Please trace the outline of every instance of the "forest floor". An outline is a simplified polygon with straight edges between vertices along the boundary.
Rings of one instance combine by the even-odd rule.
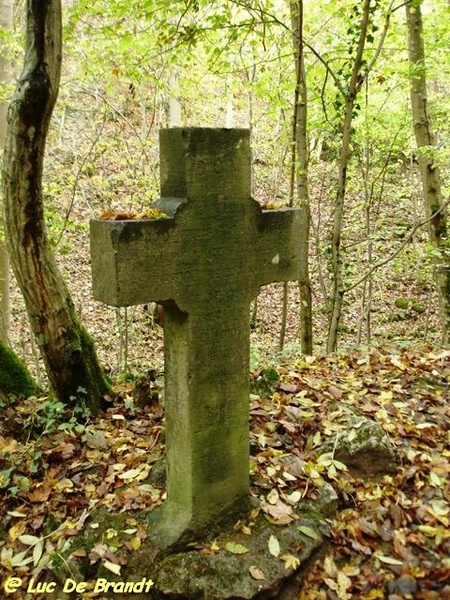
[[[296,285],[290,285],[285,349],[278,352],[282,285],[267,286],[260,295],[251,336],[251,366],[252,388],[250,419],[252,494],[261,501],[261,510],[272,523],[284,524],[295,519],[296,502],[316,499],[324,485],[331,484],[339,499],[338,513],[327,521],[328,537],[323,552],[310,564],[297,595],[300,600],[389,599],[450,600],[450,353],[429,345],[402,341],[417,339],[429,320],[436,330],[435,315],[395,306],[395,298],[385,294],[372,315],[377,347],[353,349],[360,309],[356,297],[345,307],[351,321],[351,331],[341,330],[341,353],[326,357],[320,356],[322,346],[317,343],[317,357],[301,357],[297,341],[298,305]],[[146,534],[133,513],[161,505],[165,490],[151,483],[152,470],[163,456],[163,330],[153,322],[152,305],[119,310],[103,306],[91,298],[87,214],[75,214],[59,246],[58,260],[81,318],[96,340],[99,355],[119,396],[103,416],[91,417],[82,408],[76,413],[67,413],[62,405],[43,397],[14,404],[3,416],[0,426],[0,512],[4,517],[0,532],[0,584],[9,576],[22,577],[24,587],[55,556],[66,550],[74,536],[96,526],[92,516],[100,508],[127,514],[127,528],[119,533],[112,528],[106,541],[88,551],[75,550],[72,559],[102,565],[115,574],[126,568],[127,558],[145,541]],[[396,472],[376,479],[358,477],[338,461],[320,459],[322,444],[344,431],[355,414],[376,421],[387,435],[398,459]],[[12,344],[44,386],[43,368],[32,342],[20,293],[12,286]],[[137,378],[155,370],[157,380],[151,384],[155,403],[139,409],[133,401],[133,388]],[[418,292],[400,269],[391,285],[398,297],[419,297],[425,307],[428,292]],[[327,315],[317,310],[314,315],[317,339],[324,339]],[[288,570],[296,567],[292,556],[285,561]],[[198,550],[215,551],[213,542]],[[251,522],[243,525],[251,536]],[[23,592],[16,599],[28,600]],[[28,598],[42,600],[35,593]]]
[[[315,500],[324,484],[332,485],[339,499],[339,510],[325,523],[328,541],[318,559],[311,563],[296,596],[301,600],[389,599],[445,600],[450,598],[450,352],[426,347],[403,349],[375,349],[323,357],[292,357],[261,366],[252,375],[250,422],[252,494],[259,499],[262,511],[271,523],[284,524],[296,519],[295,506],[301,500]],[[22,578],[24,588],[10,598],[42,600],[46,595],[24,593],[31,577],[37,578],[49,560],[67,550],[73,537],[96,526],[94,512],[101,508],[126,514],[127,528],[120,532],[111,527],[104,541],[91,548],[74,550],[70,559],[104,566],[116,575],[126,568],[127,559],[144,543],[146,531],[133,514],[162,504],[165,490],[151,482],[152,468],[163,458],[163,391],[158,381],[152,383],[153,403],[141,410],[132,402],[133,384],[122,379],[115,381],[119,399],[103,414],[95,418],[84,413],[67,413],[61,405],[39,398],[20,402],[7,410],[1,425],[0,509],[3,519],[0,534],[0,580],[12,576]],[[358,477],[338,461],[321,459],[320,450],[324,443],[345,430],[355,414],[376,421],[388,437],[396,455],[396,472],[375,479]],[[273,557],[273,560],[286,560],[286,569],[295,569],[295,556]],[[213,552],[217,549],[212,540],[198,546],[199,551]],[[242,523],[245,532],[252,536],[252,523]]]

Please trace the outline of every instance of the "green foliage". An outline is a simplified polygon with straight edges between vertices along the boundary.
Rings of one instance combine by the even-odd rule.
[[[266,397],[272,394],[279,384],[280,377],[276,369],[270,366],[261,369],[253,373],[251,379],[251,392],[259,395],[263,397]]]
[[[34,405],[33,409],[27,416],[24,421],[24,426],[31,435],[46,435],[53,434],[57,431],[82,431],[85,427],[79,422],[86,420],[89,415],[89,411],[82,404],[71,411],[61,402],[56,401],[52,398],[47,398]],[[84,390],[80,390],[81,395]]]
[[[403,298],[397,298],[395,301],[395,305],[396,307],[401,309],[405,309],[409,306],[409,302],[407,299]]]
[[[13,498],[29,492],[33,479],[49,467],[43,456],[44,452],[29,441],[43,436],[56,435],[60,432],[67,432],[77,435],[81,434],[85,428],[83,422],[89,417],[89,412],[81,407],[73,411],[68,411],[63,404],[50,398],[45,399],[33,397],[24,402],[9,405],[15,412],[15,426],[21,428],[21,437],[27,441],[22,452],[18,453],[14,444],[8,450],[8,446],[0,451],[0,489],[7,490],[7,494]]]

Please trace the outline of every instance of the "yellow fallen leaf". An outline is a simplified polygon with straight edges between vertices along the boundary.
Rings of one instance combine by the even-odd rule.
[[[119,474],[118,478],[122,480],[130,480],[135,478],[138,477],[141,472],[141,469],[137,468],[133,468],[135,469],[131,469]]]
[[[55,489],[59,491],[69,491],[73,489],[74,485],[73,481],[67,478],[66,478],[59,481],[54,485]]]
[[[392,364],[397,367],[401,370],[403,371],[404,370],[407,368],[401,361],[399,356],[392,356],[390,359],[391,364]]]
[[[440,517],[444,517],[448,515],[450,511],[450,507],[448,503],[444,500],[433,500],[430,505],[431,511],[436,515]]]
[[[295,556],[291,554],[289,554],[281,556],[281,558],[285,563],[285,569],[289,569],[296,570],[300,565],[300,560]]]
[[[442,487],[443,485],[443,483],[439,477],[435,472],[431,471],[429,474],[429,481],[432,486],[437,487]]]
[[[272,489],[267,496],[267,500],[270,504],[274,505],[277,504],[277,503],[279,499],[279,495],[276,489]]]
[[[332,557],[330,556],[326,556],[324,562],[325,573],[330,577],[334,578],[337,574],[338,571],[335,563]]]
[[[119,565],[107,560],[103,560],[103,566],[107,569],[113,573],[117,575],[120,575],[121,569],[121,565]]]
[[[141,546],[141,539],[137,536],[133,538],[132,538],[130,542],[131,548],[134,550],[138,550]]]

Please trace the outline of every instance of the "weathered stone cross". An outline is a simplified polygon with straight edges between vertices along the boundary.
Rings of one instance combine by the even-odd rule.
[[[263,212],[251,196],[251,161],[248,130],[193,128],[174,128],[160,131],[161,199],[155,202],[173,217],[165,220],[91,221],[91,247],[94,298],[114,306],[127,306],[155,301],[164,305],[164,325],[167,497],[161,518],[155,523],[157,539],[163,545],[170,545],[189,535],[198,535],[227,516],[235,515],[246,505],[249,487],[249,303],[266,283],[298,279],[299,263],[298,232],[299,210],[287,208]]]

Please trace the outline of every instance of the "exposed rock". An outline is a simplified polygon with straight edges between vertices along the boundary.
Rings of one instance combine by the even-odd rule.
[[[335,440],[329,442],[323,446],[320,453],[329,452],[333,453],[334,458],[345,464],[353,474],[363,477],[373,477],[395,472],[397,468],[395,453],[388,437],[381,426],[371,420],[361,417],[357,417],[349,423],[347,430],[341,432]]]
[[[246,553],[234,554],[226,549],[225,540],[218,540],[219,551],[204,554],[193,551],[168,556],[162,563],[156,578],[155,592],[161,594],[161,597],[176,600],[186,599],[193,600],[249,600],[255,598],[277,598],[279,589],[294,572],[292,568],[286,569],[286,562],[281,557],[288,555],[296,557],[300,565],[308,559],[314,550],[321,545],[323,538],[314,521],[294,521],[288,526],[267,525],[258,533],[248,536],[241,534],[234,534],[232,540],[233,544],[239,544],[248,549]],[[280,547],[279,557],[273,556],[269,549],[269,541],[272,535],[277,539]],[[306,535],[300,530],[301,526],[316,537]]]
[[[334,488],[329,483],[324,483],[319,490],[319,497],[315,500],[302,501],[297,510],[300,514],[309,514],[316,515],[319,522],[327,518],[331,518],[337,510],[339,506],[339,501],[338,496]]]

